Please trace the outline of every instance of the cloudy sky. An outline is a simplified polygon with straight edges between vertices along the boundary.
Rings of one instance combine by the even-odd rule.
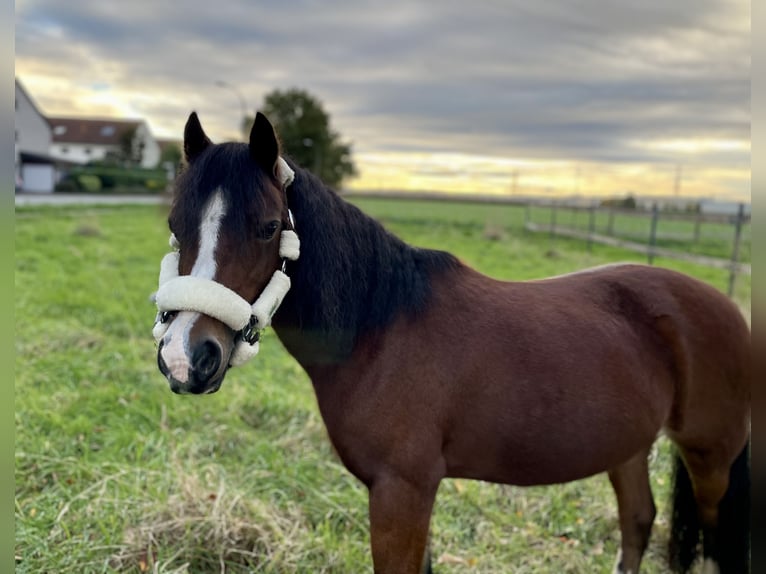
[[[303,87],[318,97],[331,115],[333,125],[352,145],[361,176],[347,184],[354,189],[421,189],[491,193],[612,195],[625,193],[750,198],[750,0],[506,0],[462,2],[335,0],[194,0],[173,2],[94,0],[16,0],[16,74],[46,115],[144,117],[157,137],[179,138],[189,111],[197,110],[212,140],[236,139],[241,97],[250,111],[259,107],[264,95],[275,88]]]

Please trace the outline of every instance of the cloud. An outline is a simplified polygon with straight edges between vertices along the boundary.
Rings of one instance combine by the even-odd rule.
[[[94,85],[120,103],[113,108],[146,117],[160,135],[179,135],[188,112],[196,108],[212,136],[235,136],[239,112],[237,95],[214,85],[220,79],[236,87],[251,108],[257,108],[265,94],[275,88],[302,87],[318,96],[331,114],[335,127],[362,153],[419,151],[608,162],[673,163],[681,160],[710,166],[750,168],[750,4],[744,0],[649,0],[639,3],[580,0],[446,2],[431,6],[410,1],[290,0],[256,3],[245,0],[193,1],[181,3],[79,1],[27,0],[17,4],[16,44],[18,73],[45,110],[66,113],[66,86],[84,102]],[[634,142],[697,140],[744,141],[736,150],[703,145],[693,154]]]

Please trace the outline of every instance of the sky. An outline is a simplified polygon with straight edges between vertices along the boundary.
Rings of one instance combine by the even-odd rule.
[[[145,118],[156,137],[180,139],[188,113],[196,109],[209,136],[215,141],[238,139],[242,105],[252,114],[271,90],[298,87],[319,98],[341,137],[351,143],[359,176],[345,184],[350,189],[424,190],[546,196],[700,196],[749,201],[751,192],[750,143],[751,14],[749,0],[480,0],[473,2],[393,0],[384,3],[365,0],[193,0],[176,2],[93,0],[16,0],[16,76],[46,115]]]

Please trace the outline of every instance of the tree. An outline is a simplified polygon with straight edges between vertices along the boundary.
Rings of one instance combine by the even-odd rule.
[[[282,145],[283,152],[301,166],[310,170],[327,184],[337,189],[345,178],[356,174],[350,144],[341,142],[340,134],[330,128],[330,117],[324,110],[320,101],[304,90],[298,89],[290,89],[284,91],[276,90],[271,92],[265,97],[262,111],[275,127]],[[244,119],[245,133],[249,133],[254,117],[249,117]]]
[[[174,172],[176,171],[181,162],[183,154],[181,144],[174,142],[168,142],[163,146],[161,146],[160,158],[157,167],[160,168],[164,168],[170,166]]]
[[[143,154],[145,146],[143,138],[139,135],[136,127],[131,127],[126,129],[119,134],[119,141],[117,150],[111,150],[105,154],[103,163],[107,165],[117,165],[123,167],[133,167],[140,166],[143,159]]]

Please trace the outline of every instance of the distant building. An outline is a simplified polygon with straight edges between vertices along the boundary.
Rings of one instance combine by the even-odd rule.
[[[730,215],[737,215],[740,202],[722,200],[710,198],[690,197],[644,196],[637,199],[637,208],[644,210],[651,210],[655,204],[660,210],[667,211],[690,212],[699,212],[705,214]],[[751,207],[750,203],[744,202],[744,215],[750,215],[751,211]]]
[[[15,169],[16,189],[31,192],[53,192],[57,183],[69,167],[103,159],[110,153],[118,155],[124,153],[126,134],[133,134],[132,140],[133,150],[141,155],[140,167],[156,168],[160,160],[160,145],[153,136],[146,122],[140,119],[135,120],[46,117],[38,107],[18,79],[15,80]]]
[[[160,147],[157,141],[152,135],[146,122],[141,120],[95,119],[54,117],[48,119],[51,129],[52,138],[50,153],[55,158],[80,164],[84,164],[92,161],[105,159],[109,154],[120,154],[123,150],[126,139],[131,137],[134,148],[141,156],[140,166],[148,168],[156,167],[160,158]]]
[[[700,213],[708,214],[738,215],[740,203],[732,201],[720,201],[708,199],[704,199],[699,202]],[[751,203],[743,203],[743,214],[747,216],[751,215]]]
[[[693,197],[677,196],[636,196],[636,208],[640,210],[652,210],[655,206],[662,211],[693,212],[697,210],[699,202],[699,198]]]
[[[52,192],[55,186],[57,175],[55,159],[49,156],[52,137],[50,126],[44,116],[18,80],[15,81],[15,174],[16,188],[27,191],[38,192]]]

